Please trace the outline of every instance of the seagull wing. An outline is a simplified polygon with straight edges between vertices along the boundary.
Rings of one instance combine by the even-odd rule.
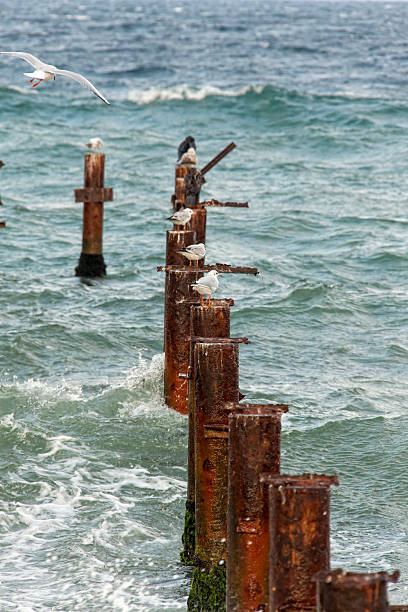
[[[206,276],[203,277],[197,280],[195,284],[198,285],[205,286],[212,290],[216,289],[215,288],[216,283],[214,283],[214,279],[210,277]]]
[[[29,53],[21,52],[0,52],[0,54],[8,55],[11,56],[18,57],[24,60],[28,63],[32,65],[34,68],[43,70],[46,65],[43,62],[33,55]]]
[[[91,82],[84,77],[78,73],[73,72],[67,70],[55,69],[55,74],[71,78],[79,83],[88,89],[97,96],[104,102],[107,104],[110,104],[100,92],[93,86]]]

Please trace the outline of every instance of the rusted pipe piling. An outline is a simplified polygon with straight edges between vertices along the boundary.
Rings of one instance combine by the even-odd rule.
[[[183,548],[180,558],[183,563],[190,564],[194,563],[195,539],[195,461],[194,438],[194,355],[195,337],[226,338],[230,337],[230,308],[233,304],[233,300],[212,300],[212,308],[197,306],[192,306],[190,310],[190,351],[188,377],[188,404],[189,426],[188,455],[188,480],[185,523],[184,533],[182,538]]]
[[[195,232],[196,236],[196,242],[205,244],[206,240],[206,226],[207,212],[204,207],[198,207],[192,209],[193,211],[191,219],[189,223],[189,227]]]
[[[227,404],[236,404],[239,400],[239,382],[238,378],[239,362],[239,344],[232,341],[223,343],[207,341],[209,342],[196,342],[194,349],[194,361],[195,381],[194,385],[195,405],[195,462],[196,544],[195,555],[198,564],[212,567],[225,559],[226,551],[227,470],[227,439],[226,430],[222,435],[210,434],[211,427],[228,427],[228,413],[225,408]]]
[[[194,573],[188,604],[188,610],[225,610],[225,570],[227,527],[226,522],[228,471],[227,467],[228,413],[226,406],[238,403],[239,397],[238,375],[239,363],[238,344],[231,339],[223,342],[196,342],[194,349],[194,364],[195,380],[194,384],[195,404],[195,519],[196,523],[195,562],[198,566]]]
[[[387,582],[397,582],[399,575],[398,570],[391,575],[386,572],[370,573],[362,573],[348,572],[341,569],[319,573],[313,578],[317,585],[317,597],[318,601],[317,612],[388,612],[393,609],[401,609],[401,607],[389,607],[387,595]]]
[[[203,270],[185,267],[166,271],[165,294],[164,349],[165,356],[164,371],[164,390],[165,400],[168,406],[183,414],[188,414],[188,387],[186,379],[179,377],[179,373],[186,373],[189,363],[189,342],[186,338],[190,331],[190,309],[192,305],[199,305],[200,299],[190,287],[201,276]]]
[[[270,547],[269,610],[273,612],[300,610],[316,610],[316,588],[312,578],[317,572],[330,570],[330,543],[329,534],[330,520],[330,486],[338,484],[337,476],[331,476],[311,474],[293,475],[267,475],[269,487]]]
[[[280,468],[280,449],[281,415],[289,410],[286,405],[237,404],[229,417],[228,475],[227,546],[227,594],[226,603],[228,612],[253,612],[266,609],[268,603],[269,557],[269,521],[268,504],[264,494],[264,487],[260,480],[261,473],[266,472],[277,474]]]
[[[111,188],[104,188],[104,166],[105,156],[101,153],[87,153],[85,157],[84,182],[84,189],[75,189],[75,202],[84,202],[83,217],[83,227],[82,250],[78,265],[75,269],[76,276],[81,276],[94,277],[106,275],[106,267],[103,256],[102,251],[103,217],[103,209],[104,201],[113,201],[113,192]]]
[[[201,174],[204,175],[210,170],[218,163],[237,146],[234,142],[232,142],[226,147],[201,169]]]
[[[166,235],[166,265],[176,265],[180,267],[188,265],[186,258],[178,252],[181,251],[179,250],[197,242],[195,232],[191,230],[181,231],[167,230]],[[198,267],[202,267],[204,264],[204,259],[198,261]]]
[[[186,175],[192,166],[191,164],[177,164],[175,168],[175,192],[172,198],[173,209],[177,210],[184,205],[185,200],[184,185],[184,180]]]

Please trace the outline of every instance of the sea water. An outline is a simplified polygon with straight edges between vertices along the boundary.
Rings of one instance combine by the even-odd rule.
[[[291,408],[282,425],[282,472],[338,474],[340,486],[331,490],[331,566],[360,571],[401,570],[400,582],[389,587],[391,603],[408,603],[407,478],[408,313],[408,101],[408,6],[406,2],[278,1],[95,0],[50,2],[1,0],[0,51],[29,51],[49,63],[85,74],[112,104],[108,106],[74,81],[61,77],[32,89],[23,73],[32,69],[20,59],[0,56],[0,191],[5,229],[0,229],[0,611],[185,611],[192,570],[178,563],[186,497],[187,419],[165,407],[163,399],[163,274],[155,271],[163,263],[178,143],[187,135],[195,136],[200,168],[233,140],[238,147],[207,174],[201,197],[250,202],[249,209],[208,209],[207,261],[259,267],[260,276],[223,275],[216,297],[233,298],[232,335],[248,335],[252,344],[240,347],[240,387],[248,402],[287,402]],[[73,275],[81,251],[82,205],[74,202],[73,189],[82,187],[85,143],[96,135],[105,141],[105,185],[114,189],[114,201],[106,203],[104,217],[105,279],[82,281]]]

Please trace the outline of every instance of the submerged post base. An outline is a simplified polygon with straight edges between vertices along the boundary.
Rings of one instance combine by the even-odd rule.
[[[194,572],[189,596],[187,604],[189,612],[225,612],[226,608],[226,569],[225,564],[214,567],[208,570],[204,568],[197,567]]]
[[[106,267],[103,256],[102,254],[93,254],[81,253],[79,260],[78,265],[75,269],[75,275],[81,277],[97,277],[106,276]]]
[[[180,561],[186,565],[194,565],[195,537],[195,502],[186,500],[186,506],[184,530],[182,537],[183,549],[180,554]]]

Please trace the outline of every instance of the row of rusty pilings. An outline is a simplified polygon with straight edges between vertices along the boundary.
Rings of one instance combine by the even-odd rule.
[[[213,299],[211,307],[201,306],[190,285],[207,271],[214,268],[219,272],[257,274],[256,268],[237,268],[224,264],[206,265],[203,258],[195,267],[187,266],[179,249],[206,240],[206,205],[223,205],[215,200],[200,203],[199,197],[204,175],[192,163],[176,165],[175,192],[172,201],[174,210],[187,206],[194,211],[188,226],[167,231],[166,265],[157,268],[165,272],[164,393],[168,406],[189,417],[187,498],[181,562],[195,567],[187,609],[205,612],[252,612],[264,610],[271,612],[408,612],[408,606],[389,606],[386,584],[398,581],[399,572],[360,573],[330,568],[330,487],[339,483],[336,475],[308,474],[289,475],[280,473],[281,419],[289,407],[282,404],[245,404],[239,390],[239,345],[249,343],[246,337],[230,338],[230,310],[234,303],[232,299]],[[229,201],[230,206],[248,206]]]

